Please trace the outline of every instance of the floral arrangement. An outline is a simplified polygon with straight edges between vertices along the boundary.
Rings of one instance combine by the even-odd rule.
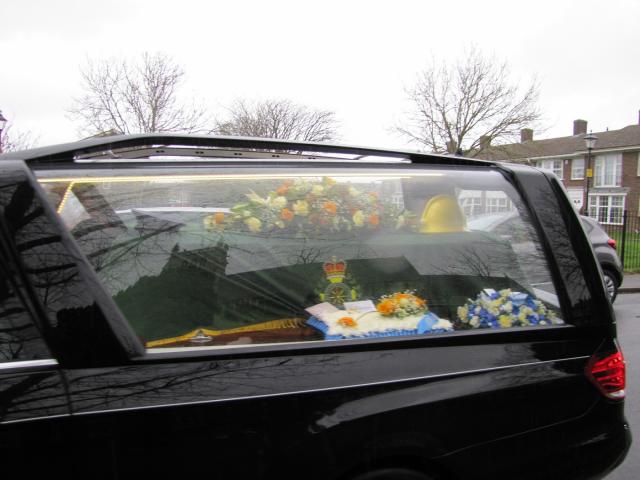
[[[253,233],[283,230],[296,231],[302,233],[315,230],[343,231],[362,230],[374,230],[380,228],[401,228],[415,223],[415,217],[408,212],[400,212],[398,207],[390,203],[381,201],[377,192],[372,190],[364,191],[350,184],[338,183],[327,176],[318,181],[311,181],[304,179],[286,180],[276,189],[263,197],[252,191],[246,195],[247,201],[234,205],[227,214],[221,212],[205,217],[204,224],[207,229],[223,229],[227,227],[246,229]]]
[[[404,318],[410,316],[422,314],[427,311],[426,301],[416,296],[413,291],[406,291],[403,293],[398,292],[390,295],[382,296],[380,301],[376,306],[376,310],[382,315],[386,317],[391,317]]]
[[[385,316],[377,311],[361,312],[345,310],[338,310],[331,312],[326,312],[317,316],[311,316],[307,321],[307,325],[317,329],[323,333],[326,340],[333,340],[351,338],[363,338],[416,335],[435,333],[441,333],[453,331],[453,326],[451,322],[445,319],[441,319],[431,312],[426,312],[401,318],[393,316]]]
[[[548,308],[542,301],[535,299],[527,293],[513,292],[510,288],[498,291],[487,289],[477,295],[475,300],[469,299],[464,306],[458,307],[457,314],[462,328],[505,328],[519,326],[562,324],[562,320],[557,317],[555,311]]]

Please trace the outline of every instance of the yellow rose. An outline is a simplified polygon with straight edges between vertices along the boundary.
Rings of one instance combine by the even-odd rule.
[[[354,197],[357,197],[360,193],[360,191],[354,187],[352,186],[350,187],[349,188],[349,194]]]
[[[312,189],[312,193],[319,196],[323,194],[324,190],[324,187],[321,185],[314,185]]]
[[[258,218],[252,217],[246,219],[244,223],[246,224],[250,231],[255,232],[259,232],[261,228],[261,222]]]
[[[362,227],[364,224],[364,218],[365,218],[363,213],[360,209],[354,213],[352,218],[355,226],[358,227]]]
[[[458,318],[464,322],[468,321],[467,315],[468,317],[468,307],[466,306],[460,306],[462,307],[458,307],[457,312]]]
[[[504,328],[510,327],[511,325],[511,320],[509,315],[501,315],[498,317],[498,321],[500,325]]]
[[[295,214],[301,216],[307,216],[309,212],[309,208],[308,203],[304,200],[297,200],[293,205],[293,209]]]

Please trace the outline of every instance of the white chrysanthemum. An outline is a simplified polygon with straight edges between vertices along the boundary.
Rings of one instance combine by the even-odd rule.
[[[276,209],[280,209],[284,208],[287,204],[287,199],[283,196],[277,196],[272,200],[271,205],[272,207]]]

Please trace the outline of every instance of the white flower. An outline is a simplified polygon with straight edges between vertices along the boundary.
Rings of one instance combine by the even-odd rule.
[[[287,205],[287,199],[283,196],[277,196],[271,201],[271,205],[274,209],[278,209],[279,210],[283,208]]]
[[[476,327],[478,326],[480,321],[478,316],[473,316],[469,322],[471,326]]]
[[[267,200],[262,198],[255,193],[256,192],[251,191],[251,193],[245,195],[250,200],[250,202],[262,205],[266,205],[267,204]]]
[[[354,197],[358,196],[360,193],[360,191],[354,187],[352,186],[350,187],[349,188],[349,194]]]
[[[324,187],[321,185],[314,185],[312,189],[312,193],[315,195],[320,196],[324,191]]]

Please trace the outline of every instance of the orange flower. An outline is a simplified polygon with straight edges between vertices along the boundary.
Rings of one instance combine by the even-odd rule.
[[[357,322],[351,317],[345,316],[347,317],[342,317],[336,322],[340,325],[345,327],[349,327],[353,328],[357,326]]]
[[[383,315],[391,315],[394,313],[396,306],[394,301],[390,299],[385,299],[376,306],[377,311],[381,313]]]
[[[291,221],[294,217],[294,213],[290,210],[287,208],[282,209],[280,216],[282,220]]]
[[[215,224],[221,224],[224,220],[224,213],[220,212],[218,212],[214,214],[214,220]]]
[[[293,181],[291,180],[285,180],[282,184],[276,191],[277,195],[282,196],[283,196],[288,192],[289,188],[293,185]]]
[[[374,226],[378,226],[379,224],[379,216],[376,214],[372,214],[369,219],[370,223]]]
[[[400,293],[396,293],[394,296],[395,299],[399,300],[406,299],[410,299],[414,297],[414,296],[410,294]]]
[[[330,201],[326,201],[328,202],[324,202],[323,207],[326,212],[330,215],[336,215],[337,211],[337,206],[334,202]]]

